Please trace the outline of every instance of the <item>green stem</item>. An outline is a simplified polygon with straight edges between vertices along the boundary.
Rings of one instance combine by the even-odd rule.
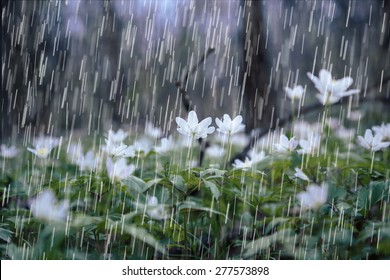
[[[191,171],[191,162],[193,155],[193,146],[194,138],[192,135],[190,145],[188,150],[187,157],[187,161],[189,165],[188,168],[188,174],[190,177]]]
[[[374,161],[375,155],[375,151],[372,151],[371,156],[371,160],[370,173],[374,172],[373,171]]]
[[[223,168],[225,171],[227,163],[230,159],[231,157],[232,148],[231,135],[229,132],[228,137],[227,146],[228,152],[226,157],[225,158]]]

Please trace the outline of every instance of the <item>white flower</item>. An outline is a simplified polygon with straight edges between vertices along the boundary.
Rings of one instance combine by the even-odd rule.
[[[341,139],[350,139],[351,137],[355,132],[355,130],[353,129],[348,129],[343,126],[338,119],[334,118],[329,118],[327,121],[328,126],[334,131],[335,136]]]
[[[153,147],[157,153],[165,154],[164,153],[174,150],[176,147],[177,149],[177,144],[175,142],[172,138],[172,137],[161,138],[161,142],[160,146]]]
[[[306,191],[305,192],[301,192],[297,194],[298,201],[302,208],[309,209],[316,209],[323,205],[327,200],[328,192],[328,187],[324,182],[321,186],[315,185],[317,184],[312,184],[308,186]]]
[[[59,140],[58,138],[46,137],[39,137],[34,140],[34,145],[35,149],[29,148],[26,149],[31,152],[40,158],[47,158],[50,153],[52,149],[59,145]]]
[[[307,73],[308,77],[312,80],[316,88],[320,92],[316,96],[319,101],[324,105],[333,104],[337,102],[343,97],[358,93],[361,91],[357,89],[347,90],[351,85],[353,83],[353,79],[350,77],[345,77],[341,79],[337,80],[333,80],[330,72],[324,69],[320,69],[319,78],[310,73]]]
[[[375,126],[371,129],[374,130],[376,134],[382,134],[382,135],[384,139],[389,139],[390,141],[390,123],[384,124],[383,122],[381,126]]]
[[[297,152],[300,154],[311,154],[318,150],[320,146],[320,139],[319,135],[315,134],[311,134],[313,135],[307,140],[305,139],[301,139],[299,142],[299,144],[301,148]]]
[[[192,160],[187,160],[186,163],[186,168],[188,168],[197,167],[198,165],[198,161],[194,159]]]
[[[246,157],[244,162],[239,159],[235,159],[233,165],[232,163],[233,167],[240,169],[246,170],[251,169],[253,164],[252,160],[251,160],[247,157]]]
[[[80,171],[91,170],[96,170],[98,167],[100,162],[100,158],[94,155],[93,150],[89,151],[84,155],[81,154],[78,158],[76,162],[76,163],[79,167]]]
[[[313,133],[318,135],[321,130],[321,125],[317,123],[313,123],[311,124],[303,121],[299,121],[299,122],[294,123],[292,131],[293,134],[298,140],[303,139],[309,138],[311,137]]]
[[[153,144],[150,139],[146,138],[142,137],[144,138],[138,139],[138,140],[134,142],[133,146],[135,151],[139,153],[143,152],[145,155],[149,153],[152,149],[153,148]]]
[[[118,153],[118,157],[135,157],[136,153],[136,148],[132,145],[128,146],[126,146],[126,148],[122,150]]]
[[[77,162],[82,155],[83,151],[82,152],[82,148],[80,144],[75,144],[73,143],[69,145],[67,151],[67,156],[69,160],[73,163]]]
[[[275,148],[277,152],[287,152],[294,151],[296,148],[298,144],[298,141],[293,137],[289,140],[284,134],[280,135],[280,139],[279,143],[275,144],[274,145]]]
[[[383,136],[381,133],[377,133],[374,137],[371,129],[366,129],[364,136],[364,139],[363,137],[359,135],[358,138],[359,144],[365,148],[374,152],[378,151],[387,147],[390,145],[390,142],[382,142],[383,138]]]
[[[287,97],[293,101],[293,100],[298,99],[298,100],[302,99],[304,91],[303,87],[300,85],[298,85],[293,88],[285,87],[285,92],[286,90]]]
[[[182,134],[189,136],[192,139],[206,138],[208,134],[210,134],[214,132],[215,128],[213,127],[209,127],[212,121],[211,117],[206,118],[199,123],[198,120],[197,115],[195,111],[190,111],[188,117],[188,121],[186,121],[180,117],[176,117],[176,122],[178,126],[177,130]]]
[[[163,220],[168,218],[169,217],[169,213],[166,210],[164,205],[158,203],[158,198],[154,196],[150,196],[147,202],[147,208],[148,210],[146,212],[150,218],[157,220]]]
[[[126,160],[125,158],[121,158],[119,159],[115,162],[113,162],[111,158],[107,158],[106,165],[109,178],[113,180],[116,179],[121,180],[126,178],[131,175],[134,171],[136,166],[132,164],[128,165],[127,166]]]
[[[237,133],[239,134],[234,134],[231,139],[232,144],[241,147],[245,147],[250,141],[250,137],[247,135],[243,133]]]
[[[248,152],[248,153],[251,159],[252,165],[261,161],[267,158],[264,151],[262,150],[259,152],[258,152],[254,149],[253,149]]]
[[[9,147],[5,146],[7,145],[2,144],[0,148],[0,156],[4,157],[5,158],[12,158],[16,157],[19,153],[19,149],[18,149],[13,145]]]
[[[225,150],[225,149],[217,145],[213,145],[208,147],[207,147],[205,151],[208,156],[212,158],[219,158],[223,157],[226,151]]]
[[[246,126],[242,124],[243,119],[241,115],[236,116],[232,121],[231,117],[227,114],[224,114],[223,117],[223,121],[222,121],[218,118],[215,119],[216,123],[218,127],[217,129],[220,133],[228,135],[232,135],[242,131],[245,127]]]
[[[149,137],[153,139],[155,139],[160,138],[163,134],[162,130],[158,127],[155,127],[152,123],[148,122],[145,126],[145,134]]]
[[[45,190],[34,199],[30,203],[30,209],[33,215],[38,218],[44,220],[49,221],[65,221],[68,214],[69,208],[69,203],[66,199],[60,203],[58,203],[53,193],[50,189]]]
[[[128,147],[128,146],[120,142],[118,142],[112,141],[112,138],[107,138],[109,139],[105,139],[106,144],[103,148],[102,146],[102,150],[108,154],[108,155],[116,157],[124,157],[126,154],[126,150]]]
[[[299,168],[296,167],[295,169],[296,173],[294,173],[294,176],[301,179],[309,182],[310,180],[308,176]]]
[[[356,134],[354,129],[348,129],[342,126],[335,130],[335,136],[336,136],[341,139],[351,139],[352,135]]]
[[[128,134],[129,133],[125,132],[121,129],[120,129],[116,132],[112,131],[114,130],[109,130],[108,133],[108,140],[110,143],[117,144],[122,144],[125,139],[127,138]]]

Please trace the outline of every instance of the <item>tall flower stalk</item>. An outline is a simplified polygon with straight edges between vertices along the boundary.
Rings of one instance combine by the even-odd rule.
[[[215,119],[217,126],[218,126],[217,131],[227,136],[228,153],[227,154],[224,161],[224,169],[226,168],[226,164],[229,159],[230,159],[231,155],[232,145],[231,136],[236,133],[243,131],[245,127],[246,126],[242,124],[243,119],[241,115],[236,116],[233,120],[232,120],[230,116],[226,114],[224,114],[223,119],[224,120],[222,120],[218,118]]]

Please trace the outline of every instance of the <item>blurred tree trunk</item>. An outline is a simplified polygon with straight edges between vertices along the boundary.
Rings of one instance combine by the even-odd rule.
[[[271,70],[271,64],[267,56],[266,35],[266,28],[264,22],[262,10],[263,8],[263,3],[259,1],[243,1],[242,6],[244,17],[243,25],[244,39],[244,57],[243,80],[242,93],[240,106],[246,125],[247,133],[255,128],[259,128],[263,130],[267,130],[274,124],[277,113],[276,107],[277,97],[270,84]]]

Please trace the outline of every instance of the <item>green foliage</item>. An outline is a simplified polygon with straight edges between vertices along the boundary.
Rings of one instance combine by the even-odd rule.
[[[375,153],[373,161],[370,153],[356,146],[352,150],[339,139],[329,138],[324,145],[328,149],[312,155],[302,155],[295,151],[283,154],[272,153],[249,169],[229,168],[225,170],[214,166],[209,168],[182,168],[178,163],[181,159],[167,161],[167,157],[158,157],[154,151],[128,161],[139,165],[134,173],[121,180],[109,178],[106,171],[81,172],[64,157],[59,161],[55,158],[45,161],[33,158],[26,161],[21,158],[7,160],[7,166],[0,176],[1,192],[0,252],[2,259],[227,259],[390,259],[390,167],[388,150]],[[58,201],[69,200],[69,211],[66,219],[53,221],[35,215],[31,210],[31,203],[43,190],[51,189]],[[302,208],[296,194],[308,191],[310,185],[326,183],[328,190],[327,196],[320,207],[311,209]],[[302,169],[309,178],[309,182],[294,176],[297,167]],[[187,154],[185,150],[175,155]]]

